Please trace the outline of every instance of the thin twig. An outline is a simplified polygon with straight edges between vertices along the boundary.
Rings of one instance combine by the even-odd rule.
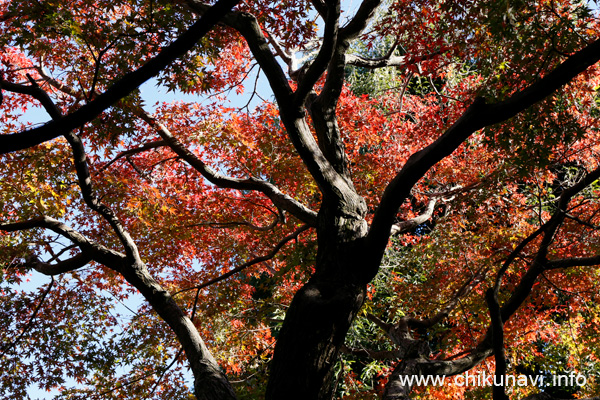
[[[2,348],[2,352],[0,354],[0,360],[7,353],[10,348],[14,347],[18,344],[33,325],[33,321],[34,321],[38,313],[48,294],[53,286],[55,281],[53,277],[51,277],[51,281],[50,283],[42,295],[40,300],[29,320],[27,324],[20,334],[18,335],[16,339]]]

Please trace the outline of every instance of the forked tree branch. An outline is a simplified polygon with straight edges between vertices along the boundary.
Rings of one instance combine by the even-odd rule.
[[[479,129],[507,120],[547,97],[568,83],[578,75],[600,60],[600,40],[597,40],[570,56],[551,72],[526,88],[516,93],[506,100],[495,104],[486,104],[484,99],[478,98],[446,132],[431,144],[425,148],[412,155],[386,188],[382,196],[382,200],[376,210],[367,239],[369,243],[375,251],[374,261],[380,259],[386,247],[394,217],[397,211],[409,194],[411,189],[426,173],[430,168],[449,155],[470,136]],[[376,274],[377,267],[375,262],[373,268]]]
[[[11,223],[0,224],[0,230],[7,232],[13,232],[37,228],[41,228],[48,229],[56,233],[69,240],[80,248],[82,252],[90,256],[96,261],[117,270],[125,258],[124,254],[117,252],[97,243],[86,236],[57,220],[47,216],[43,216],[27,220]]]
[[[257,257],[240,265],[237,267],[215,278],[209,280],[199,285],[184,289],[173,294],[175,295],[184,291],[193,290],[199,290],[222,281],[248,268],[249,267],[274,258],[285,244],[295,239],[303,232],[311,228],[309,225],[302,225],[293,232],[285,237],[275,245],[273,249],[268,253],[262,256]]]
[[[296,107],[303,107],[310,92],[314,90],[314,86],[326,70],[336,50],[339,30],[339,21],[341,9],[340,0],[330,0],[326,2],[326,14],[324,19],[325,24],[323,38],[323,42],[316,57],[301,76],[299,80],[297,89],[294,94],[294,102]]]
[[[325,197],[336,198],[347,196],[356,198],[357,194],[349,181],[343,178],[320,149],[307,123],[304,106],[294,100],[295,95],[290,86],[281,66],[272,52],[259,24],[256,18],[248,13],[232,12],[223,17],[223,22],[240,33],[246,41],[251,52],[265,74],[278,104],[282,122],[291,141],[310,174],[315,180]],[[204,13],[208,6],[200,1],[196,0],[187,0],[186,2],[192,10],[200,14]]]
[[[26,258],[25,266],[29,266],[38,272],[48,276],[53,276],[76,270],[81,268],[88,264],[92,259],[91,255],[83,252],[65,260],[60,260],[53,263],[43,262],[36,256],[32,254],[32,255]]]
[[[207,165],[196,155],[186,147],[162,124],[145,112],[141,111],[138,116],[147,123],[160,135],[163,140],[171,149],[176,154],[184,160],[210,182],[218,187],[242,190],[247,190],[258,191],[266,195],[273,203],[277,207],[287,211],[302,221],[312,226],[316,226],[316,213],[298,201],[283,193],[274,185],[266,181],[252,177],[243,179],[228,177],[214,170]]]
[[[498,304],[496,294],[500,287],[500,280],[501,274],[499,274],[494,287],[489,289],[487,299],[492,321],[485,334],[475,349],[459,359],[448,361],[438,361],[420,358],[404,360],[396,367],[391,376],[383,399],[408,400],[411,387],[406,385],[402,377],[408,375],[452,376],[468,370],[474,367],[492,354],[496,355],[500,374],[506,373],[506,362],[502,354],[504,347],[502,326],[518,309],[525,302],[538,278],[543,272],[550,269],[565,268],[581,265],[600,265],[600,256],[547,261],[546,257],[554,237],[565,217],[569,202],[579,193],[600,178],[600,167],[588,174],[573,186],[564,190],[559,198],[557,208],[550,220],[536,231],[527,237],[516,247],[503,264],[501,270],[505,271],[514,260],[520,251],[542,233],[542,239],[538,245],[536,255],[527,270],[503,305]],[[542,397],[535,395],[527,400],[558,400],[551,397]],[[499,392],[494,398],[507,399]]]
[[[98,197],[94,194],[91,177],[87,163],[87,158],[83,144],[79,136],[71,131],[63,133],[72,149],[74,163],[82,196],[86,204],[93,210],[103,217],[110,225],[124,247],[125,252],[132,262],[141,262],[137,246],[116,215],[111,208],[102,203]],[[55,121],[59,121],[62,115],[60,110],[49,97],[45,91],[38,86],[37,82],[28,75],[31,85],[32,95],[41,102],[48,113]]]

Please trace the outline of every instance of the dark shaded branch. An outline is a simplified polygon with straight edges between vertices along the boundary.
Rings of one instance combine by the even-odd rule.
[[[337,102],[340,96],[345,77],[346,55],[351,42],[366,26],[380,2],[379,0],[367,0],[362,2],[355,16],[340,32],[328,61],[326,79],[320,94],[317,96],[313,93],[309,99],[308,106],[318,139],[319,147],[326,158],[340,176],[345,179],[348,186],[352,188],[348,159],[346,154],[337,120],[336,113]],[[296,95],[302,95],[301,100],[306,101],[309,92],[301,93],[297,91]],[[311,69],[316,64],[310,65]]]
[[[486,301],[488,305],[490,315],[492,338],[492,345],[495,361],[495,383],[503,382],[505,376],[507,371],[507,365],[505,353],[503,323],[498,302],[497,295],[493,288],[489,288],[486,292]],[[504,385],[494,385],[492,389],[493,395],[493,400],[509,400],[509,399],[505,391]]]
[[[270,252],[265,255],[255,258],[247,262],[242,264],[226,273],[203,283],[199,285],[176,292],[175,295],[184,291],[191,290],[199,290],[224,280],[254,265],[274,258],[284,245],[298,237],[300,233],[301,233],[311,228],[307,225],[302,225],[289,235],[285,237],[279,242],[276,245]]]
[[[79,136],[71,132],[66,132],[64,135],[71,146],[73,154],[73,159],[75,166],[82,195],[86,204],[93,210],[102,216],[108,222],[119,239],[124,248],[127,255],[131,262],[141,262],[137,246],[112,209],[101,202],[99,198],[94,194],[91,178],[87,164],[87,159],[82,141]]]
[[[366,27],[375,14],[376,9],[378,8],[382,1],[380,0],[363,0],[353,18],[344,26],[340,30],[340,41],[348,42],[356,38]]]
[[[131,262],[140,262],[139,253],[137,247],[132,239],[112,210],[101,202],[98,197],[95,196],[92,185],[91,177],[87,163],[87,159],[84,147],[80,137],[73,132],[69,131],[64,133],[64,137],[66,138],[72,149],[74,163],[82,196],[86,204],[93,210],[102,216],[111,226],[124,247],[127,255],[131,260]],[[61,118],[61,113],[58,108],[52,101],[44,90],[40,88],[32,78],[28,76],[34,96],[42,102],[43,106],[52,118],[57,121]]]
[[[26,75],[31,84],[30,86],[13,83],[0,79],[0,89],[16,93],[28,95],[39,101],[53,119],[59,118],[61,117],[61,113],[46,93],[46,92],[40,89],[35,81],[30,75]]]
[[[304,106],[306,99],[310,92],[314,90],[314,86],[326,70],[329,63],[335,51],[339,32],[340,0],[331,0],[326,2],[326,7],[325,26],[323,36],[323,42],[319,51],[315,59],[301,76],[299,80],[297,89],[294,94],[294,102],[296,106]]]
[[[505,375],[507,366],[504,352],[504,343],[502,326],[512,316],[528,297],[538,277],[545,271],[549,269],[574,266],[583,264],[590,265],[597,265],[600,261],[600,257],[589,257],[550,261],[545,260],[549,247],[556,233],[564,220],[570,200],[600,177],[600,170],[594,170],[570,188],[564,190],[558,201],[557,209],[549,221],[522,241],[504,263],[502,267],[505,271],[523,248],[541,234],[543,235],[534,259],[529,267],[507,300],[502,307],[498,304],[497,295],[494,288],[489,289],[486,295],[492,323],[475,349],[463,357],[455,360],[437,361],[418,358],[404,360],[394,371],[386,388],[386,399],[403,399],[407,400],[411,389],[402,378],[410,374],[438,376],[450,376],[458,374],[470,369],[492,354],[496,356],[497,369],[496,374]],[[495,398],[507,399],[506,394],[498,388],[494,388]],[[555,398],[532,396],[528,400],[556,400]],[[499,288],[500,274],[494,286]]]
[[[327,7],[324,0],[310,0],[310,2],[322,18],[325,18],[327,11]]]
[[[375,261],[380,259],[386,246],[395,214],[409,194],[411,189],[426,173],[430,168],[449,155],[472,134],[480,129],[506,120],[514,116],[553,93],[589,67],[600,60],[600,40],[597,40],[569,57],[543,78],[524,89],[516,93],[506,100],[495,104],[488,105],[482,98],[478,98],[446,132],[431,144],[422,150],[412,155],[404,166],[396,175],[384,191],[381,202],[376,210],[367,240],[374,247]],[[374,263],[373,268],[375,274],[378,263]]]
[[[576,267],[591,266],[596,266],[600,265],[600,256],[593,256],[589,257],[578,257],[562,259],[552,260],[546,262],[545,267],[546,270],[560,269],[564,269]]]
[[[574,185],[569,188],[564,190],[558,200],[557,209],[544,228],[544,235],[538,247],[537,253],[530,267],[524,275],[510,297],[505,303],[501,310],[503,321],[507,321],[510,316],[515,312],[528,296],[538,276],[549,267],[547,257],[548,249],[555,235],[565,218],[569,203],[573,197],[597,180],[600,176],[600,167],[588,174],[582,179]]]
[[[238,31],[244,38],[248,44],[252,53],[266,76],[272,90],[280,106],[282,102],[289,101],[292,97],[293,92],[283,71],[280,65],[270,49],[268,43],[258,22],[254,16],[248,13],[242,12],[228,12],[221,19],[224,24]],[[185,0],[185,2],[191,10],[204,18],[211,7],[200,0]]]
[[[418,376],[422,374],[420,369],[418,360],[401,360],[392,372],[386,385],[382,398],[382,400],[409,400],[413,385],[412,380],[408,381],[403,378],[408,377]]]
[[[345,345],[343,345],[339,350],[343,353],[363,357],[375,360],[396,360],[402,357],[403,353],[398,350],[376,351],[367,349],[357,348],[351,348]]]
[[[259,24],[255,17],[248,13],[232,12],[223,17],[223,22],[239,32],[245,39],[254,57],[265,74],[278,104],[282,122],[291,141],[303,162],[325,196],[336,198],[347,196],[356,197],[355,192],[348,180],[342,178],[336,169],[322,152],[314,138],[305,118],[304,104],[300,104],[294,100],[294,94],[283,71],[281,66],[272,52]],[[201,14],[209,7],[198,0],[187,0],[186,4],[194,11]]]
[[[49,122],[42,126],[17,133],[8,135],[0,135],[0,155],[28,148],[63,135],[79,127],[92,120],[105,110],[132,92],[145,82],[159,73],[175,60],[191,50],[200,39],[208,33],[225,14],[238,4],[239,0],[218,0],[216,4],[208,9],[203,16],[178,38],[172,43],[166,47],[155,57],[136,70],[128,73],[119,79],[102,94],[76,111],[59,119]]]
[[[431,317],[421,320],[414,318],[405,318],[408,326],[413,329],[424,328],[430,328],[449,316],[452,311],[459,305],[461,299],[469,294],[485,277],[487,269],[482,267],[481,269],[474,274],[472,278],[468,280],[461,286],[447,303],[438,313]]]

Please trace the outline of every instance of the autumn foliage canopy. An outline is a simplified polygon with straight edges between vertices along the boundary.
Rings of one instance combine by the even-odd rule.
[[[600,19],[596,2],[560,0],[371,0],[353,1],[307,0],[265,1],[136,0],[2,1],[0,8],[0,395],[4,399],[46,398],[71,399],[491,399],[495,400],[589,398],[600,392],[600,291]],[[544,377],[547,384],[459,385],[465,375]],[[553,382],[553,377],[571,374],[585,379]],[[446,379],[416,383],[410,377]]]

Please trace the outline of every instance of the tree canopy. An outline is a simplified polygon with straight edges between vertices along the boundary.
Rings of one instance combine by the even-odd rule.
[[[538,399],[591,398],[600,391],[599,297],[600,235],[600,19],[596,2],[561,0],[546,1],[364,0],[356,3],[325,0],[247,1],[229,0],[35,1],[0,1],[0,179],[0,392],[5,399],[31,398],[36,387],[60,399],[371,399]],[[179,101],[154,103],[138,88],[149,81],[179,97]],[[44,111],[49,121],[40,125],[27,120],[33,110]],[[485,376],[505,379],[503,386],[486,383]],[[467,384],[469,376],[484,378],[483,384]],[[527,384],[509,383],[508,375],[527,380]],[[229,101],[246,92],[247,103]]]

